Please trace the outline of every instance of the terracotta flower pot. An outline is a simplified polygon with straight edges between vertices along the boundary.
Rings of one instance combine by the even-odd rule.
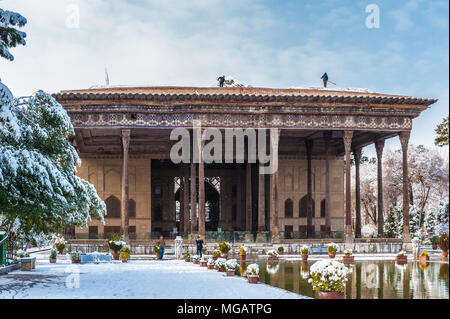
[[[207,265],[207,269],[214,269],[214,265]]]
[[[222,258],[227,259],[228,257],[228,253],[226,253],[222,252],[221,255]]]
[[[58,249],[58,254],[63,254],[64,249]]]
[[[207,262],[200,262],[200,266],[203,267],[207,267]]]
[[[235,276],[235,270],[227,270],[226,273],[228,277],[233,276]]]
[[[329,259],[330,258],[335,258],[336,254],[336,252],[328,252]]]
[[[344,292],[331,292],[319,291],[317,294],[319,299],[344,299]]]
[[[448,256],[448,251],[442,251],[441,254],[443,258],[447,258]]]
[[[283,255],[284,253],[284,251],[278,251],[279,255]]]
[[[343,258],[343,263],[354,263],[354,256],[348,256],[344,255]]]
[[[247,276],[248,282],[249,283],[253,284],[257,284],[259,280],[259,276],[255,275],[249,275],[251,276]]]
[[[396,256],[395,258],[395,262],[398,264],[406,264],[407,262],[407,256]]]
[[[225,268],[224,267],[220,267],[219,269],[218,267],[218,272],[225,272]]]
[[[432,249],[435,250],[437,249],[437,245],[432,245]]]
[[[112,253],[113,259],[115,260],[119,260],[120,253],[114,253],[116,252]]]
[[[72,263],[75,264],[80,263],[80,260],[72,260]]]
[[[57,259],[55,258],[49,258],[49,262],[52,263],[56,263]]]
[[[241,253],[240,258],[240,260],[246,260],[246,255],[242,255]]]
[[[197,260],[193,260],[193,264],[199,264],[199,261]]]
[[[127,263],[129,261],[126,259],[122,259],[122,263]]]
[[[218,258],[218,256],[212,256],[213,261],[214,260],[217,260]]]
[[[301,254],[301,257],[302,261],[307,261],[308,259],[308,254]]]
[[[185,258],[185,262],[190,262],[190,258]]]

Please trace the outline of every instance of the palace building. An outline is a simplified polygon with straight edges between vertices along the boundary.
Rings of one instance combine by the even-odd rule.
[[[361,237],[361,215],[359,183],[359,161],[363,147],[375,143],[378,159],[382,156],[384,141],[390,138],[400,138],[403,152],[404,223],[408,226],[407,148],[413,119],[437,100],[362,91],[320,89],[284,89],[241,87],[109,87],[81,90],[66,90],[53,95],[67,111],[76,130],[71,142],[83,160],[77,174],[92,183],[107,206],[106,224],[90,221],[89,227],[67,230],[66,236],[81,239],[105,238],[113,233],[122,233],[127,240],[148,240],[161,234],[173,237],[177,232],[185,235],[198,233],[212,239],[231,234],[247,240],[256,239],[277,241],[281,239],[329,237],[351,239]],[[258,174],[261,163],[244,156],[244,162],[218,163],[173,163],[170,158],[170,150],[177,141],[169,139],[173,128],[182,127],[193,133],[194,121],[201,124],[201,129],[216,128],[222,132],[228,129],[275,129],[276,134],[272,135],[267,131],[264,143],[273,147],[272,157],[278,164],[278,169],[272,174]],[[191,151],[197,147],[200,153],[207,142],[199,143],[191,135]],[[378,161],[378,186],[382,187],[382,161]],[[355,158],[356,174],[351,176],[351,152]],[[383,192],[378,193],[378,207],[383,207]],[[351,181],[356,187],[353,200],[350,185]],[[383,220],[380,213],[378,225],[382,229]],[[409,239],[407,226],[404,232],[405,240]]]

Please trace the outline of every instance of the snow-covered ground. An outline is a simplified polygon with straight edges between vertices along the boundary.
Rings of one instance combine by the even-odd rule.
[[[237,277],[227,277],[222,273],[182,261],[172,260],[157,261],[153,260],[144,261],[132,260],[127,263],[118,262],[99,264],[89,264],[77,265],[69,263],[69,260],[60,260],[55,264],[49,264],[48,259],[38,258],[35,270],[30,272],[24,271],[15,271],[0,277],[0,298],[135,298],[173,298],[190,299],[271,298],[305,298],[303,296],[261,283],[256,285],[248,283],[245,278]]]

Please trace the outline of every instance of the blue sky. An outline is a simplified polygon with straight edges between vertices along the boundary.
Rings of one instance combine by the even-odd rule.
[[[52,93],[64,89],[84,88],[104,84],[104,69],[107,65],[112,85],[188,85],[211,86],[220,74],[231,75],[248,85],[272,87],[321,86],[320,77],[325,70],[339,88],[367,88],[374,91],[436,98],[440,100],[413,122],[412,143],[433,146],[434,128],[448,112],[449,94],[449,4],[447,0],[361,1],[314,0],[296,1],[254,0],[242,1],[195,0],[191,1],[171,0],[136,1],[112,0],[2,0],[0,8],[21,12],[29,21],[24,30],[27,34],[27,46],[14,49],[15,62],[0,61],[0,77],[16,96],[29,94],[40,88]],[[380,10],[380,28],[367,29],[365,22],[367,15],[365,9],[368,4],[377,4]],[[79,28],[67,28],[66,20],[74,12],[69,10],[71,3],[79,7]],[[398,139],[391,139],[386,145],[390,148],[399,148]],[[373,148],[369,147],[366,152],[373,155]]]

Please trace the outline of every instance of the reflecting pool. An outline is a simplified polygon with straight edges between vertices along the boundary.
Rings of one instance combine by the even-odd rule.
[[[357,261],[350,266],[351,270],[349,274],[345,292],[345,298],[354,299],[449,299],[449,263],[431,262],[422,265],[417,262],[410,262],[404,265],[398,265],[393,261]],[[260,281],[267,284],[294,292],[303,295],[315,298],[316,293],[308,282],[310,266],[317,261],[297,262],[281,261],[275,264],[258,261],[260,269]],[[252,262],[241,262],[241,276],[246,266]]]

